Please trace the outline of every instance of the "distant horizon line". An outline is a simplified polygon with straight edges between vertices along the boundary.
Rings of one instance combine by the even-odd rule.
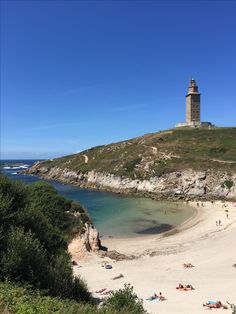
[[[10,159],[11,158],[7,159],[0,159],[0,161],[11,160],[26,160],[24,161],[29,160],[41,160],[52,159],[56,159],[54,158],[35,158],[31,159],[27,158],[26,159],[22,158],[14,158]]]

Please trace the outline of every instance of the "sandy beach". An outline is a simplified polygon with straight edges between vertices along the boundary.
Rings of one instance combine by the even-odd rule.
[[[236,304],[236,268],[232,266],[236,261],[235,241],[236,237],[236,209],[230,201],[225,203],[226,208],[221,201],[212,202],[199,202],[200,206],[193,202],[189,204],[197,209],[194,216],[173,231],[166,234],[127,239],[103,239],[102,244],[113,250],[129,255],[133,254],[137,257],[132,260],[126,260],[117,262],[104,258],[112,265],[112,269],[106,269],[100,265],[105,259],[95,255],[91,255],[83,261],[78,261],[79,267],[74,265],[74,272],[86,280],[89,288],[97,298],[101,296],[94,291],[104,288],[115,290],[123,287],[125,283],[131,283],[139,298],[143,299],[144,306],[148,313],[163,314],[179,313],[184,314],[199,314],[207,311],[202,304],[209,300],[220,300],[224,305],[228,301]],[[151,301],[145,300],[155,293],[160,292],[166,297],[166,301]],[[192,285],[195,289],[191,291],[180,291],[175,288],[179,283]],[[216,312],[231,313],[231,309],[212,309]],[[185,269],[182,263],[192,263],[195,267]],[[125,277],[115,280],[110,279],[122,273]],[[221,225],[215,225],[220,219]],[[228,210],[228,218],[226,210]]]

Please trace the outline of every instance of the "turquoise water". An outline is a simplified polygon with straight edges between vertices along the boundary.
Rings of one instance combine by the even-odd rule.
[[[146,198],[123,196],[117,194],[93,191],[59,183],[55,181],[47,180],[43,180],[37,177],[28,175],[16,174],[21,169],[9,167],[2,160],[2,168],[3,172],[13,179],[19,179],[29,184],[40,180],[50,182],[58,191],[62,195],[70,199],[79,201],[88,211],[96,228],[98,229],[102,237],[134,237],[142,235],[155,234],[168,230],[178,225],[190,217],[193,213],[193,209],[181,203],[165,202],[154,201]],[[33,161],[22,161],[27,165],[31,165]],[[11,162],[16,164],[16,161]]]

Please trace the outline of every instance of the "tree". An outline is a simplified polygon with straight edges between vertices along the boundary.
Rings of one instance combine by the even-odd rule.
[[[46,278],[48,275],[48,259],[46,255],[46,252],[40,243],[38,239],[35,238],[31,232],[25,232],[22,227],[12,227],[7,237],[7,247],[2,257],[1,262],[1,271],[4,276],[17,281],[23,281],[28,282],[37,286],[45,286],[46,282]]]
[[[48,184],[43,182],[33,184],[29,186],[19,182],[12,181],[4,176],[0,175],[0,275],[1,279],[8,278],[14,281],[23,282],[27,282],[35,287],[47,290],[49,295],[58,296],[64,298],[73,298],[77,300],[90,301],[91,297],[84,282],[82,280],[74,278],[71,264],[71,260],[67,250],[67,245],[69,240],[72,236],[69,231],[75,227],[79,231],[83,231],[86,213],[79,203],[73,202],[58,195],[56,190]],[[73,214],[79,212],[78,216]]]

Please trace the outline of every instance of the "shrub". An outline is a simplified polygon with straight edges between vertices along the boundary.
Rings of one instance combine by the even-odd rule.
[[[39,285],[40,282],[43,287],[45,280],[48,274],[48,260],[46,254],[46,252],[43,248],[38,239],[33,236],[31,232],[26,232],[21,228],[12,227],[8,235],[7,240],[7,247],[4,253],[1,260],[1,271],[4,276],[17,281],[26,281],[32,284]]]
[[[112,313],[113,312],[123,313],[142,314],[147,313],[144,309],[142,300],[138,298],[136,294],[134,293],[133,288],[130,284],[125,284],[124,288],[116,291],[112,293],[112,294],[107,300],[104,306],[104,308]]]
[[[62,252],[61,255],[57,256],[51,265],[49,277],[50,295],[63,297],[64,298],[72,298],[78,301],[83,301],[92,302],[92,298],[90,293],[88,290],[87,286],[84,281],[80,278],[73,276],[73,271],[71,267],[71,260],[69,254],[66,252]]]
[[[223,185],[229,189],[231,189],[231,188],[234,184],[235,183],[231,180],[226,180]]]
[[[74,278],[69,254],[67,252],[67,242],[69,229],[76,224],[83,228],[84,222],[89,219],[81,206],[62,197],[49,185],[44,183],[39,183],[28,186],[21,183],[12,182],[8,179],[0,175],[0,276],[2,280],[9,278],[14,284],[0,282],[0,311],[13,314],[119,314],[139,314],[146,313],[141,302],[133,291],[133,287],[128,285],[114,293],[99,310],[91,304],[78,303],[74,301],[93,303],[92,299],[85,283],[78,277]],[[74,216],[73,212],[79,212],[79,215]],[[29,292],[28,283],[31,287]]]
[[[65,298],[72,298],[81,301],[91,301],[91,297],[84,282],[80,279],[74,279],[73,274],[70,257],[67,251],[67,244],[70,237],[71,239],[70,228],[76,226],[77,230],[81,232],[84,227],[84,220],[86,220],[86,213],[78,203],[70,201],[58,195],[56,190],[48,184],[42,182],[26,186],[25,184],[12,181],[0,174],[0,279],[8,278],[13,281],[22,282],[27,282],[37,288],[46,290],[49,295]],[[82,213],[75,217],[72,213],[80,211]]]
[[[67,299],[65,300],[61,300],[57,298],[45,296],[42,292],[33,289],[28,285],[23,286],[18,284],[14,284],[8,281],[6,282],[0,282],[0,313],[7,314],[93,314],[98,313],[97,309],[93,306],[88,304],[78,303],[72,300]]]
[[[125,161],[124,167],[129,174],[130,172],[134,171],[135,167],[141,162],[142,158],[138,157],[140,158],[132,159],[134,160],[130,160],[126,162]]]

